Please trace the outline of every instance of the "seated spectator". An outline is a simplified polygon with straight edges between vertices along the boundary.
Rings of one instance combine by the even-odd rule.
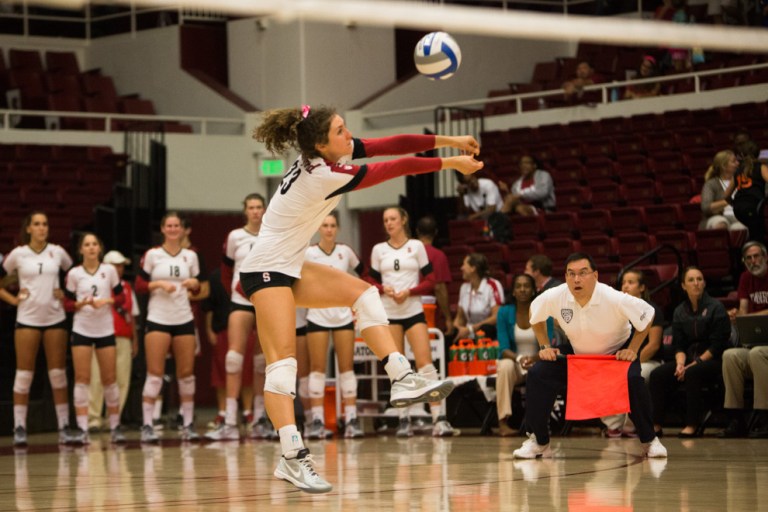
[[[462,199],[462,207],[469,220],[480,219],[486,219],[492,214],[501,210],[503,203],[499,188],[493,180],[486,178],[479,178],[475,175],[461,176],[462,181],[457,188],[458,193]]]
[[[578,63],[576,70],[576,77],[563,83],[564,98],[568,101],[575,101],[581,99],[584,94],[584,87],[596,84],[601,82],[600,76],[596,74],[594,69],[589,62],[583,61]]]
[[[707,407],[703,391],[706,386],[714,384],[721,378],[721,356],[728,343],[731,329],[727,312],[721,302],[712,298],[706,293],[704,276],[697,267],[688,267],[682,277],[682,287],[688,297],[675,309],[673,316],[673,333],[672,344],[675,354],[675,361],[666,362],[651,372],[650,387],[653,406],[654,424],[657,435],[661,432],[669,399],[681,383],[685,390],[686,401],[685,426],[677,436],[681,438],[693,438],[701,435],[700,429]]]
[[[764,438],[768,437],[768,344],[752,347],[742,346],[727,349],[723,354],[723,363],[722,368],[725,387],[725,396],[724,407],[728,411],[730,418],[727,428],[718,435],[723,438],[743,437]],[[738,316],[768,314],[768,267],[766,247],[761,242],[749,241],[742,247],[742,256],[746,269],[741,275],[738,288],[739,308],[734,308],[728,312],[732,319]],[[756,428],[751,432],[747,433],[747,425],[744,418],[744,380],[751,377],[754,382],[753,410],[756,415]]]
[[[478,331],[483,331],[486,337],[496,338],[496,318],[499,307],[504,301],[502,284],[497,280],[488,276],[488,262],[484,255],[477,253],[471,253],[465,257],[461,269],[464,282],[460,288],[458,305],[454,323],[457,332],[456,339],[474,338]]]
[[[538,169],[538,164],[532,156],[526,155],[520,159],[520,177],[514,181],[510,189],[502,182],[501,189],[505,192],[504,203],[501,209],[502,213],[514,213],[524,216],[536,215],[540,210],[547,211],[553,211],[556,205],[556,201],[552,177],[547,171]]]
[[[661,85],[659,82],[647,83],[628,85],[625,91],[625,99],[633,99],[650,97],[654,97],[660,95]],[[655,58],[649,55],[645,55],[642,60],[636,79],[647,79],[655,77],[659,74]]]
[[[552,262],[550,258],[543,254],[535,254],[526,262],[525,273],[533,277],[536,285],[535,290],[539,293],[564,283],[556,278],[552,277]]]
[[[663,310],[650,300],[650,294],[645,283],[644,273],[640,270],[632,269],[625,272],[622,276],[622,291],[637,298],[642,299],[653,306],[655,314],[648,336],[641,346],[638,355],[641,365],[641,374],[647,385],[651,372],[661,365],[661,352],[664,318]],[[605,436],[611,438],[626,437],[637,437],[635,426],[626,414],[600,418],[606,426]]]
[[[765,224],[763,214],[758,208],[766,197],[765,188],[768,181],[768,165],[759,161],[759,150],[754,141],[748,140],[738,144],[735,152],[740,164],[735,177],[724,194],[725,199],[732,202],[735,217],[749,229],[749,239],[765,243]]]
[[[512,428],[508,422],[512,415],[512,396],[515,386],[523,383],[528,370],[538,359],[539,346],[529,320],[530,305],[537,294],[534,279],[528,274],[518,274],[513,278],[512,298],[511,302],[500,307],[497,316],[497,336],[499,344],[496,389],[497,397],[496,401],[499,426],[499,435],[503,437],[518,435],[519,431]],[[546,320],[548,336],[551,341],[554,337],[554,322],[551,317]]]
[[[725,197],[725,193],[732,181],[738,167],[738,162],[732,150],[725,150],[717,153],[705,175],[705,182],[702,188],[701,197],[702,220],[699,229],[719,229],[742,230],[747,228],[735,218],[732,205]]]

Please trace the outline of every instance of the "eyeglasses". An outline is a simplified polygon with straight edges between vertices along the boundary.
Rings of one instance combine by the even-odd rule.
[[[596,271],[592,270],[582,269],[581,271],[577,272],[570,271],[566,271],[566,278],[571,279],[575,279],[577,276],[581,278],[585,278],[591,274],[592,274]]]

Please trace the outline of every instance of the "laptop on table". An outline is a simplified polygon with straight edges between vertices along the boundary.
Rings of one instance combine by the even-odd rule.
[[[735,318],[736,326],[739,336],[739,345],[743,347],[749,348],[768,345],[768,315],[753,315],[749,316],[740,316]]]

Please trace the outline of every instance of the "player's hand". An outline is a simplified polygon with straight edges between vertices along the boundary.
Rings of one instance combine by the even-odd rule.
[[[64,292],[59,288],[54,288],[53,291],[53,295],[55,299],[59,300],[63,300],[64,298]]]
[[[684,364],[677,364],[676,369],[674,374],[678,381],[682,382],[684,380],[686,368]]]
[[[460,136],[452,137],[453,147],[454,147],[462,151],[466,154],[473,155],[479,154],[480,150],[480,145],[474,137],[469,135],[465,136]]]
[[[468,175],[473,174],[483,168],[484,165],[482,161],[477,160],[471,155],[461,155],[445,158],[443,168],[452,168],[464,175]]]
[[[102,307],[110,302],[110,299],[92,299],[91,304],[93,307],[97,309]]]
[[[529,356],[525,356],[521,358],[520,363],[523,369],[527,370],[531,368],[535,363],[536,362],[534,358]]]
[[[397,304],[401,304],[410,296],[410,292],[407,290],[402,290],[404,291],[395,292],[393,296],[393,298]]]
[[[168,282],[162,282],[161,287],[161,289],[165,291],[166,293],[170,294],[174,293],[177,289],[176,285],[172,283]]]
[[[545,361],[556,361],[557,356],[560,352],[558,348],[549,347],[539,351],[538,355],[539,355],[540,360]]]
[[[394,298],[395,292],[394,287],[393,289],[391,286],[385,285],[382,288],[383,294],[389,297]]]
[[[629,349],[621,349],[616,354],[616,359],[620,361],[628,361],[632,362],[637,358],[637,354],[633,350]]]
[[[198,279],[194,278],[190,278],[184,280],[181,285],[186,289],[191,291],[200,289],[200,283]]]

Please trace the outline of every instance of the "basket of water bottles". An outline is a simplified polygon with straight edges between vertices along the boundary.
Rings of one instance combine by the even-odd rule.
[[[478,336],[477,340],[467,339],[462,339],[455,343],[449,348],[448,369],[449,376],[475,375],[490,375],[496,373],[497,365],[498,342],[486,337]]]

